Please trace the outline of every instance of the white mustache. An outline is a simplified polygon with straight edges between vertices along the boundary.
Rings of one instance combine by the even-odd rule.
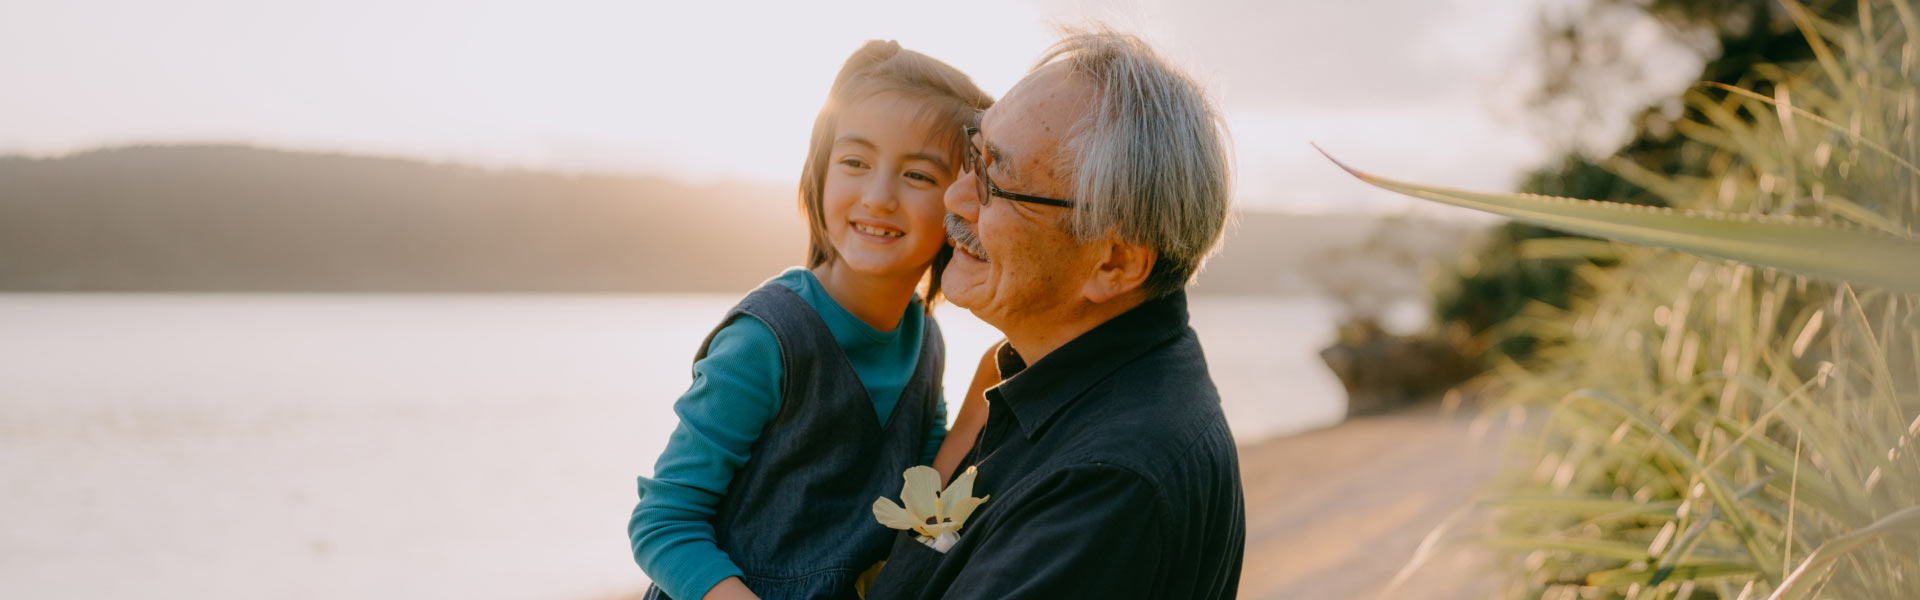
[[[988,254],[982,246],[972,226],[957,215],[949,212],[944,221],[947,233],[956,245],[962,247],[967,252],[984,260],[988,258]]]

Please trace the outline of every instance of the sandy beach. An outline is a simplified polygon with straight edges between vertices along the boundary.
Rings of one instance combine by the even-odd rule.
[[[1497,469],[1500,427],[1476,428],[1471,417],[1477,410],[1444,411],[1435,402],[1389,414],[1355,418],[1336,426],[1241,447],[1241,460],[1247,507],[1247,543],[1240,597],[1252,599],[1302,599],[1397,598],[1429,600],[1487,599],[1493,589],[1483,576],[1489,560],[1484,553],[1446,545],[1391,594],[1381,595],[1387,583],[1405,566],[1424,537],[1449,516],[1467,506]]]

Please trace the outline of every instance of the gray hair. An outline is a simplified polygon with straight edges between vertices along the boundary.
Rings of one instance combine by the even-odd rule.
[[[1194,80],[1159,56],[1138,37],[1102,28],[1070,32],[1041,59],[1036,68],[1065,60],[1073,72],[1089,78],[1099,91],[1095,113],[1068,133],[1066,160],[1073,173],[1072,197],[1081,207],[1073,212],[1068,229],[1083,241],[1115,232],[1127,242],[1155,249],[1158,257],[1141,288],[1153,299],[1180,291],[1196,274],[1221,237],[1228,214],[1231,192],[1231,159],[1226,130],[1218,112]]]

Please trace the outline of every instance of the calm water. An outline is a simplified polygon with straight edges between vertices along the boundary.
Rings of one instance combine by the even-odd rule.
[[[675,423],[669,405],[686,386],[693,348],[735,296],[0,295],[0,509],[0,598],[591,598],[633,593],[647,580],[631,562],[623,527],[635,497],[633,477],[647,473]],[[1336,422],[1344,409],[1339,387],[1314,354],[1331,336],[1332,307],[1309,298],[1199,297],[1193,314],[1237,437],[1245,442]],[[959,398],[976,358],[999,336],[963,312],[944,306],[939,314],[950,345],[949,398]]]

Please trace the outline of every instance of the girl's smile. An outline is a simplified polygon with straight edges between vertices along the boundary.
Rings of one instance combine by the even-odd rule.
[[[904,236],[905,232],[898,227],[860,219],[855,219],[848,222],[855,229],[853,230],[871,237],[880,238],[881,244]]]

